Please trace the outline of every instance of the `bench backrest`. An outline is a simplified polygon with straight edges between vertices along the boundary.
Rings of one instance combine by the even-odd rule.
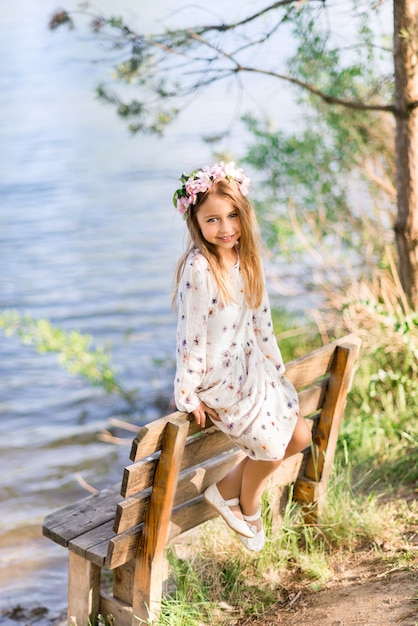
[[[200,496],[206,487],[222,478],[244,455],[209,421],[204,429],[196,425],[192,416],[178,411],[140,428],[133,442],[130,456],[132,464],[125,468],[122,483],[121,494],[123,498],[117,505],[113,529],[115,536],[110,540],[105,565],[112,570],[134,558],[141,543],[148,550],[161,551],[160,543],[173,538],[215,516],[216,512]],[[275,475],[274,483],[280,486],[295,481],[295,497],[306,503],[320,503],[333,461],[335,445],[348,391],[350,387],[360,343],[356,336],[350,335],[286,364],[286,374],[299,392],[301,414],[310,420],[313,444],[304,454],[296,455],[286,461]]]

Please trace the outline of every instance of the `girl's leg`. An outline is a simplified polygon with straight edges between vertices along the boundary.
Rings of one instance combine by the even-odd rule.
[[[250,458],[246,457],[241,461],[223,478],[217,484],[218,489],[222,497],[226,500],[232,499],[240,496],[242,480],[244,469]],[[230,506],[232,512],[240,519],[242,519],[242,514],[240,506]]]
[[[217,483],[218,488],[221,494],[224,499],[231,499],[240,496],[242,479],[243,474],[245,466],[249,459],[250,458],[246,457],[241,461],[223,478]]]
[[[243,469],[241,485],[240,498],[241,509],[244,515],[250,516],[255,514],[259,508],[261,496],[268,479],[278,468],[282,461],[255,461],[249,458]],[[292,437],[286,449],[284,459],[304,450],[311,442],[311,432],[304,418],[299,417],[296,424]],[[261,523],[255,522],[255,525],[261,527]]]
[[[243,514],[249,516],[256,514],[259,508],[261,496],[268,479],[278,468],[282,461],[257,461],[249,459],[245,466],[242,478],[240,498],[240,505]],[[254,523],[258,530],[261,528],[261,520],[256,520]]]
[[[296,425],[289,443],[287,447],[285,452],[284,459],[285,459],[297,453],[302,451],[310,445],[312,436],[309,428],[306,421],[303,417],[299,416]]]
[[[222,497],[226,500],[237,497],[240,497],[240,506],[231,507],[231,509],[238,518],[242,518],[241,512],[245,515],[253,515],[258,511],[261,495],[268,479],[278,468],[282,461],[255,461],[246,456],[242,461],[235,466],[222,480],[216,484]],[[286,449],[284,459],[289,457],[296,453],[301,451],[309,445],[311,440],[311,433],[304,418],[299,417],[296,424],[292,437]],[[255,525],[262,526],[256,522]]]
[[[260,498],[266,482],[271,475],[279,466],[282,461],[256,461],[246,457],[229,472],[217,485],[219,491],[222,497],[226,500],[231,499],[236,497],[240,498],[240,505],[230,507],[236,517],[242,520],[242,514],[247,515],[252,515],[256,513],[259,507]]]

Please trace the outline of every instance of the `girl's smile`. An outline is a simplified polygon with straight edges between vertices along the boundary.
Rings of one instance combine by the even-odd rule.
[[[241,235],[241,225],[238,211],[233,207],[229,199],[214,195],[210,195],[199,208],[197,214],[197,220],[202,234],[205,240],[214,245],[221,256],[226,260],[231,260],[235,261],[236,256],[231,254],[233,248],[238,241]]]

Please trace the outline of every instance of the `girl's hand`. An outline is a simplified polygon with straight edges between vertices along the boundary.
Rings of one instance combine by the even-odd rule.
[[[213,409],[209,407],[203,402],[191,413],[195,416],[194,417],[197,424],[204,428],[206,423],[206,413],[213,421],[220,421],[220,420],[217,414]]]

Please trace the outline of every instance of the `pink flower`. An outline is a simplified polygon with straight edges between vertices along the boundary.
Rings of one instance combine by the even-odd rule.
[[[190,204],[187,198],[183,196],[177,199],[177,208],[180,214],[182,215],[187,211],[190,206]]]
[[[203,193],[209,190],[213,184],[223,178],[237,183],[239,189],[243,196],[247,195],[249,190],[250,180],[245,174],[242,169],[236,167],[234,162],[225,163],[222,161],[210,167],[206,166],[201,169],[193,171],[189,176],[183,174],[181,178],[183,186],[175,192],[173,201],[179,212],[184,215],[190,207],[196,204],[199,193]]]
[[[246,176],[244,174],[244,176],[240,183],[238,183],[239,188],[241,193],[243,196],[247,196],[249,191],[250,181],[250,179]]]

